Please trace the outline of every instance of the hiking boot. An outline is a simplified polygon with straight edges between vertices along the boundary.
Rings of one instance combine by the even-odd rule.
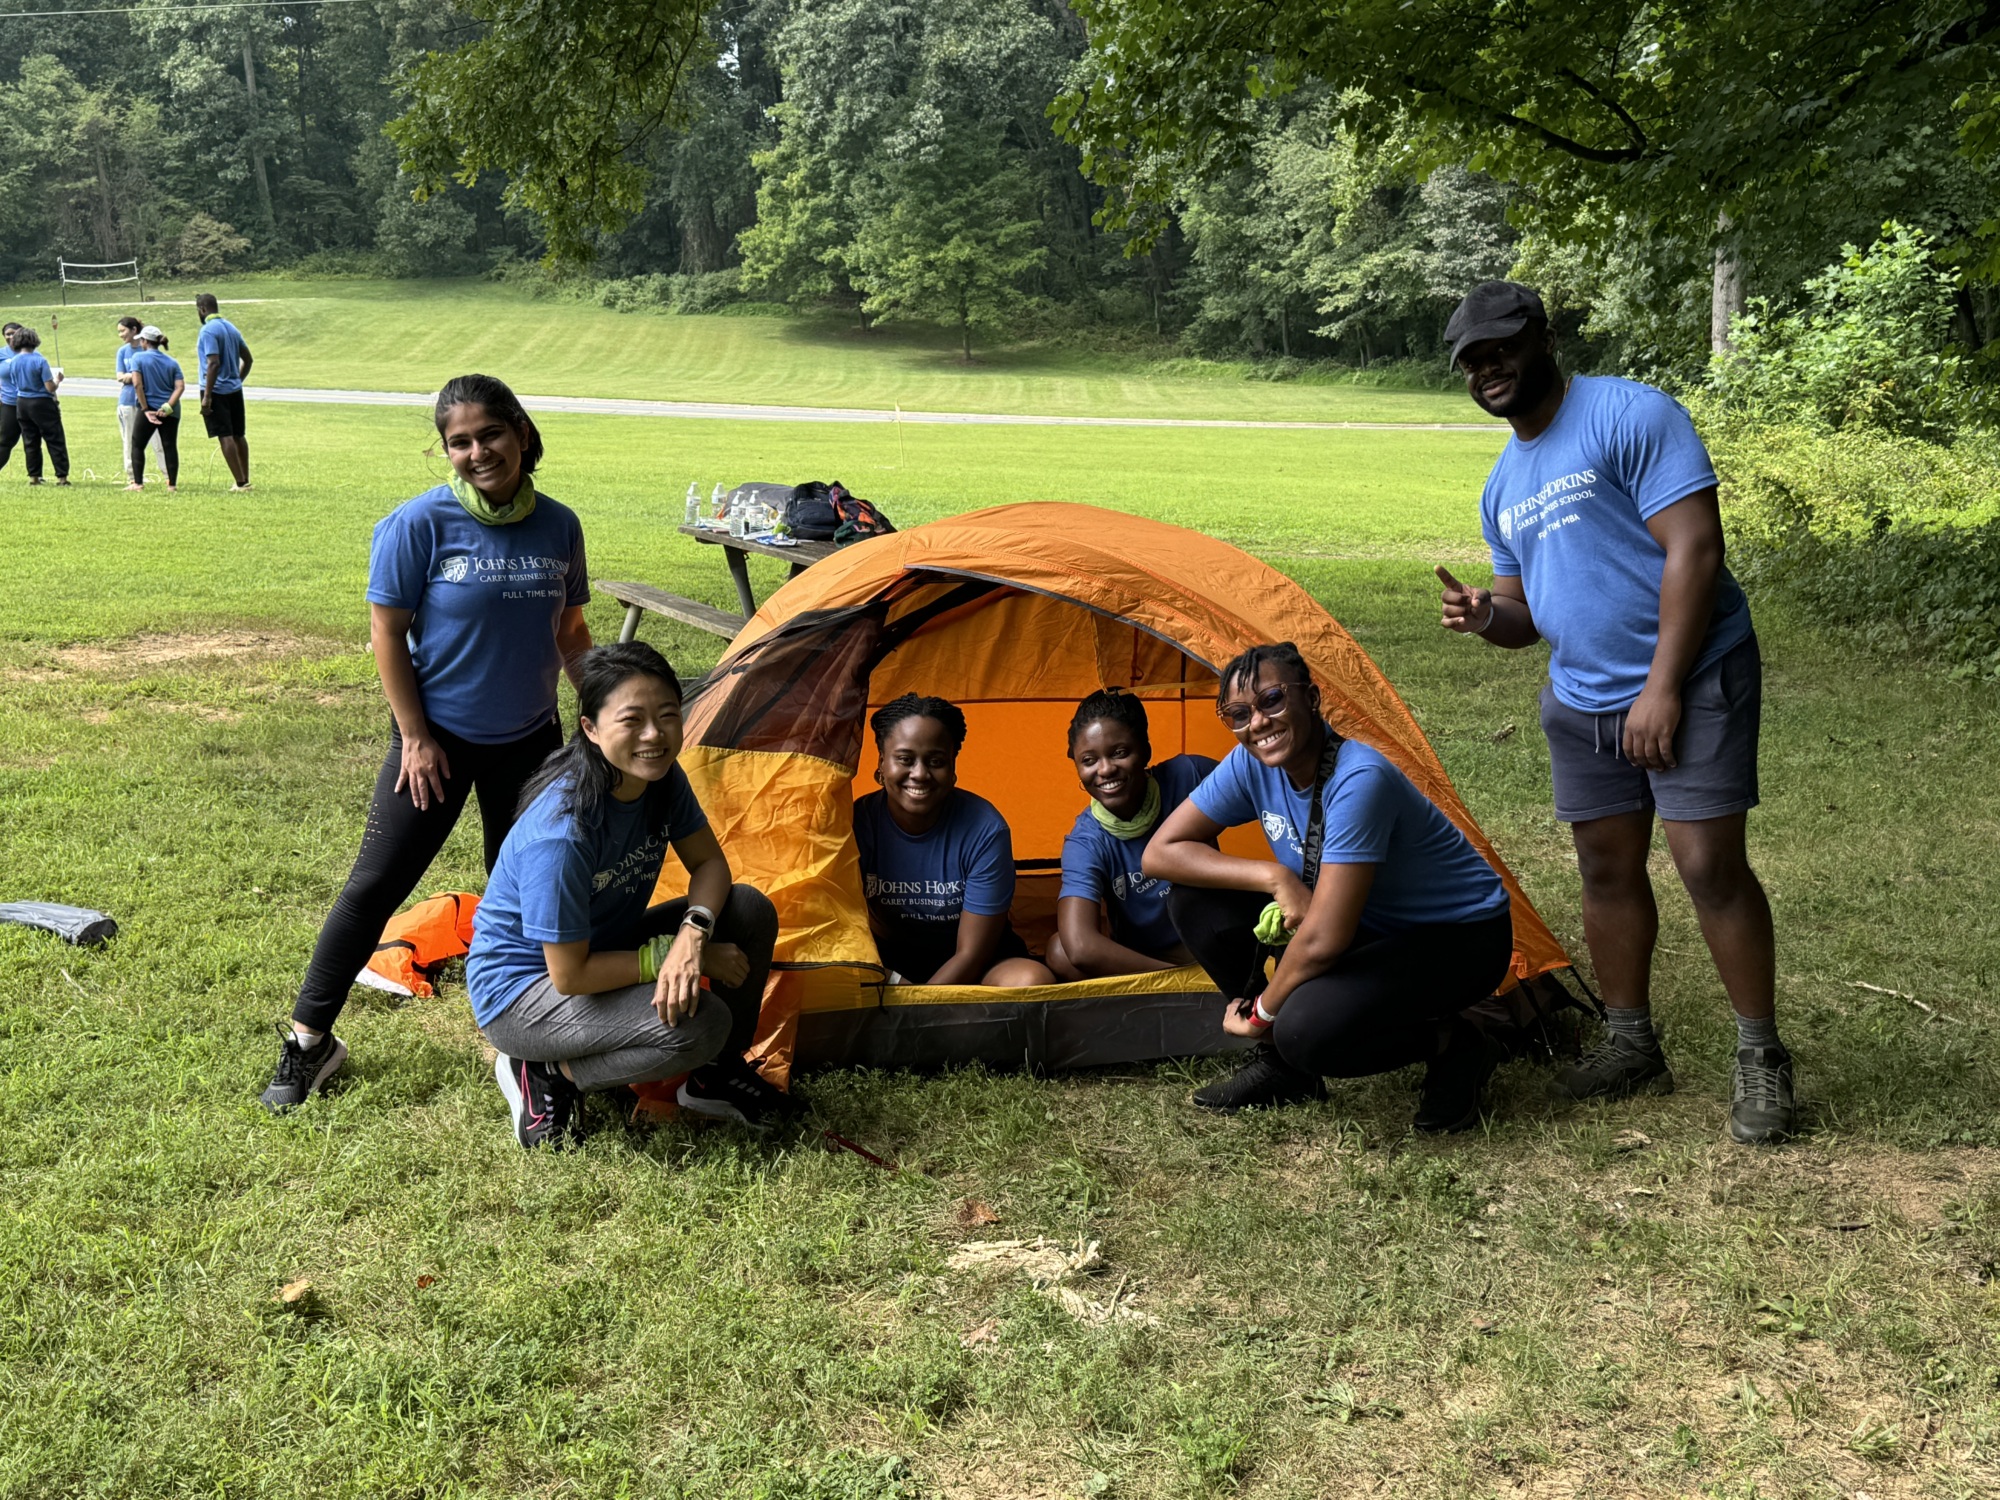
[[[1321,1100],[1327,1096],[1322,1078],[1293,1069],[1280,1060],[1274,1045],[1259,1042],[1248,1062],[1232,1077],[1206,1086],[1192,1094],[1192,1102],[1199,1107],[1220,1112],[1233,1112],[1249,1108],[1265,1108]]]
[[[1604,1038],[1578,1061],[1555,1076],[1550,1085],[1550,1093],[1557,1102],[1572,1103],[1595,1099],[1618,1099],[1636,1093],[1665,1094],[1673,1092],[1676,1083],[1661,1049],[1636,1046],[1614,1034]]]
[[[513,1059],[496,1054],[495,1077],[510,1109],[516,1136],[524,1150],[548,1145],[556,1149],[582,1144],[586,1136],[582,1118],[582,1095],[554,1064]]]
[[[292,1027],[280,1022],[276,1028],[282,1040],[280,1056],[270,1082],[259,1098],[266,1110],[276,1114],[296,1108],[321,1089],[340,1068],[348,1055],[346,1046],[330,1032],[324,1033],[317,1045],[307,1048],[301,1045]]]
[[[1429,1134],[1455,1133],[1477,1127],[1482,1113],[1484,1088],[1503,1059],[1503,1054],[1476,1025],[1462,1022],[1455,1028],[1445,1050],[1429,1061],[1421,1088],[1420,1101],[1412,1123],[1417,1132]]]
[[[706,1065],[690,1074],[675,1095],[680,1106],[694,1115],[736,1123],[759,1132],[802,1112],[803,1106],[785,1092],[774,1087],[740,1057],[729,1056]]]
[[[1774,1144],[1794,1134],[1796,1121],[1792,1058],[1782,1046],[1743,1048],[1738,1051],[1734,1074],[1733,1101],[1730,1116],[1730,1132],[1737,1142],[1745,1144]]]

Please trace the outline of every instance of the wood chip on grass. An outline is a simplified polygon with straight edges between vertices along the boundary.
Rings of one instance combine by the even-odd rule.
[[[1033,1239],[970,1241],[957,1245],[947,1261],[947,1268],[958,1272],[985,1271],[1016,1272],[1026,1276],[1039,1293],[1053,1301],[1078,1322],[1099,1326],[1115,1322],[1154,1324],[1159,1320],[1131,1304],[1130,1277],[1121,1277],[1107,1302],[1086,1295],[1069,1283],[1104,1269],[1099,1242],[1077,1239],[1073,1246],[1038,1236]]]

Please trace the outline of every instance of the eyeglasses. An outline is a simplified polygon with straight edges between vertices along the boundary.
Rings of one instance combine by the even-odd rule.
[[[1252,704],[1233,703],[1217,703],[1216,714],[1232,731],[1240,731],[1247,727],[1256,713],[1268,718],[1282,717],[1287,710],[1290,684],[1278,684],[1264,689],[1255,694]]]

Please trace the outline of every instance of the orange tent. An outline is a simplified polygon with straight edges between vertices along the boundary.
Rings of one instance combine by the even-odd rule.
[[[1010,823],[1019,876],[1013,923],[1038,951],[1052,929],[1062,839],[1085,802],[1064,749],[1074,704],[1099,686],[1126,687],[1146,700],[1156,758],[1192,751],[1220,758],[1235,743],[1213,713],[1219,668],[1253,643],[1292,639],[1310,666],[1334,728],[1385,753],[1460,827],[1501,874],[1512,896],[1518,981],[1569,965],[1563,950],[1466,810],[1410,712],[1355,640],[1296,582],[1236,548],[1193,531],[1094,506],[1026,502],[986,509],[856,544],[788,582],[751,618],[688,706],[682,763],[738,875],[775,901],[782,928],[758,1041],[759,1063],[781,1082],[792,1062],[924,1067],[960,1061],[1059,1068],[1226,1050],[1240,1044],[1221,1030],[1219,996],[1198,968],[1021,990],[888,985],[869,930],[852,827],[852,797],[872,789],[875,750],[865,722],[872,709],[909,690],[945,696],[964,708],[969,726],[958,782],[995,803]],[[1269,857],[1260,831],[1246,827],[1224,837],[1231,852]],[[684,891],[685,874],[670,860],[656,900]]]

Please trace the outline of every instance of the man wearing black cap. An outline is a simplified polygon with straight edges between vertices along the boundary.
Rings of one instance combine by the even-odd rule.
[[[1746,857],[1746,812],[1756,804],[1761,662],[1746,600],[1726,568],[1714,470],[1685,410],[1658,389],[1624,379],[1562,375],[1542,301],[1530,287],[1491,281],[1472,289],[1445,330],[1473,401],[1514,430],[1482,494],[1482,522],[1495,573],[1491,590],[1462,585],[1442,567],[1444,626],[1510,649],[1550,642],[1550,681],[1541,694],[1558,818],[1571,824],[1582,877],[1585,933],[1610,1017],[1606,1039],[1555,1081],[1557,1094],[1572,1100],[1671,1090],[1674,1082],[1651,1022],[1648,981],[1659,921],[1647,868],[1655,812],[1665,823],[1669,848],[1735,1012],[1739,1038],[1730,1130],[1744,1144],[1779,1141],[1795,1126],[1792,1062],[1775,1029],[1773,926],[1768,901]]]

